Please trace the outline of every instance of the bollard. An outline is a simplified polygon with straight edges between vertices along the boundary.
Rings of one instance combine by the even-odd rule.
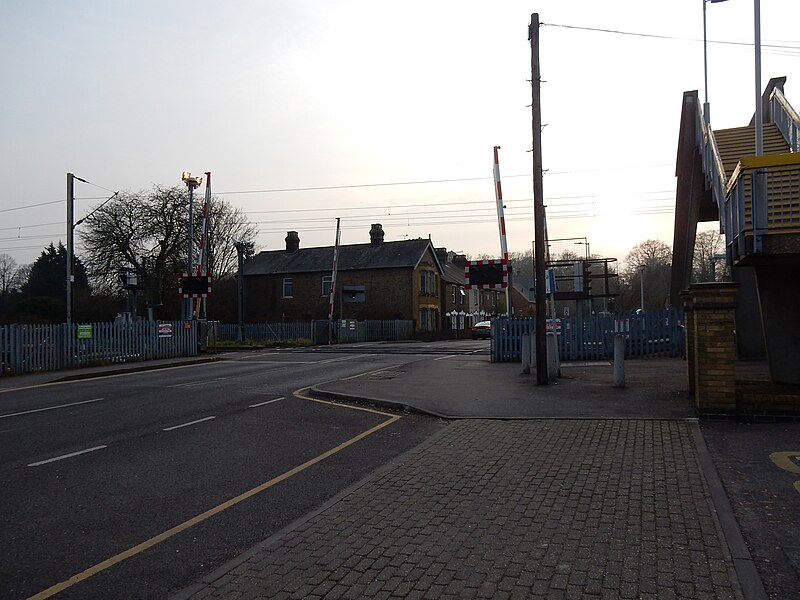
[[[547,333],[547,357],[548,379],[551,381],[555,381],[560,374],[560,364],[559,360],[557,339],[555,333]]]
[[[614,337],[614,352],[613,375],[613,383],[614,387],[625,387],[625,370],[624,365],[625,343],[625,337],[621,334],[616,334]]]
[[[529,333],[523,333],[521,343],[521,349],[522,371],[523,374],[530,374],[531,370],[531,345],[530,341],[531,337]]]

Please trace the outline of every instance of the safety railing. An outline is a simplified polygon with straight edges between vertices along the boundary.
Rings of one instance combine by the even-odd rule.
[[[777,125],[782,134],[789,145],[791,152],[800,152],[800,116],[789,103],[786,99],[781,90],[776,87],[770,96],[769,105],[769,113],[773,122]]]
[[[765,251],[766,236],[788,234],[800,234],[800,153],[785,154],[743,158],[736,167],[727,186],[725,203],[723,212],[726,238],[726,247],[729,264],[734,264],[748,255]],[[779,251],[778,247],[771,251]]]
[[[697,134],[697,145],[702,157],[702,162],[706,185],[712,191],[713,199],[721,213],[725,200],[725,190],[727,183],[725,171],[713,132],[706,122],[699,104],[696,114],[697,124],[696,130]]]

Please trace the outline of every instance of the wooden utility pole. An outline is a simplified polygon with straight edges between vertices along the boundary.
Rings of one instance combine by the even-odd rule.
[[[533,167],[534,217],[535,300],[536,313],[535,320],[535,339],[537,384],[545,386],[548,382],[547,353],[545,267],[546,258],[545,215],[543,196],[543,176],[542,163],[540,86],[541,82],[539,58],[539,14],[533,13],[529,27],[529,40],[531,44],[531,63]]]

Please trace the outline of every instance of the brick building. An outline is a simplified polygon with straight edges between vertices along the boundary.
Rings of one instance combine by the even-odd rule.
[[[429,239],[384,242],[384,232],[380,224],[372,224],[369,243],[340,246],[339,253],[334,318],[366,320],[402,319],[415,321],[416,332],[434,332],[440,330],[442,309],[441,292],[443,268]],[[300,240],[296,230],[287,233],[285,250],[260,252],[244,265],[245,317],[246,322],[289,322],[327,319],[334,247],[300,248]],[[362,302],[342,302],[342,289],[362,288],[364,293]]]
[[[437,248],[436,252],[443,269],[441,306],[442,330],[467,330],[476,323],[506,313],[505,290],[480,289],[474,288],[470,290],[466,290],[465,269],[466,255],[449,251],[445,248]]]

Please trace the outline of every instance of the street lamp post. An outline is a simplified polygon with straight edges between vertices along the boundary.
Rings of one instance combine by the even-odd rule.
[[[763,156],[763,116],[761,92],[761,45],[760,22],[760,0],[754,0],[754,29],[755,65],[755,93],[756,97],[755,118],[755,134],[756,156]]]
[[[74,181],[75,177],[73,173],[67,173],[67,245],[66,268],[66,324],[69,330],[72,324],[72,292],[73,276],[72,271],[74,235]]]
[[[639,265],[640,273],[640,310],[644,313],[644,277],[645,265]]]
[[[194,270],[193,259],[193,197],[194,191],[202,182],[202,177],[196,177],[192,176],[191,172],[185,171],[182,174],[182,180],[187,186],[189,192],[188,223],[187,245],[188,249],[187,254],[187,274],[192,274]],[[191,297],[185,300],[184,317],[185,320],[192,320],[193,316],[192,301]]]
[[[710,107],[708,99],[708,75],[707,52],[707,30],[706,7],[707,2],[715,3],[727,1],[725,0],[702,0],[703,6],[703,37],[704,59],[704,95],[703,114],[706,125],[710,125]]]
[[[237,252],[238,265],[237,278],[237,341],[244,342],[244,298],[243,283],[244,257],[245,253],[253,248],[253,243],[248,241],[240,240],[234,240],[233,242]]]

